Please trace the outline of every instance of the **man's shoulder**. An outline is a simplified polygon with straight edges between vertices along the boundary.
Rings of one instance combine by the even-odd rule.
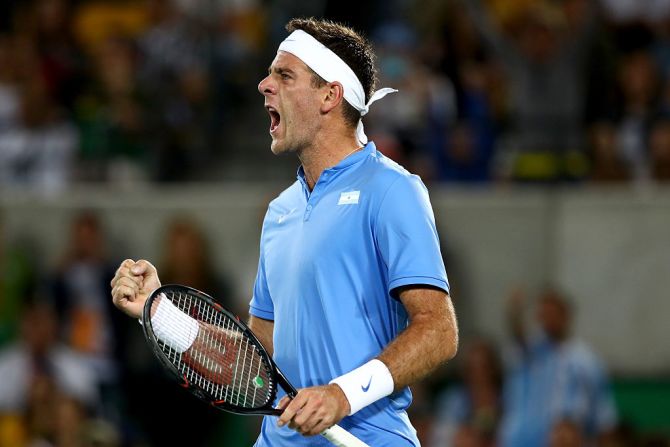
[[[602,367],[600,358],[594,350],[583,340],[574,338],[567,341],[564,345],[564,351],[571,362],[575,363],[590,369],[599,369]]]
[[[290,185],[281,192],[273,199],[269,202],[269,208],[277,206],[290,205],[296,202],[300,198],[300,194],[302,194],[302,186],[298,180],[296,180]]]
[[[365,174],[374,185],[378,192],[386,193],[391,187],[400,188],[414,188],[418,186],[425,189],[425,186],[419,176],[412,173],[403,166],[391,159],[378,152],[369,158],[365,164],[365,169],[369,171]]]
[[[277,216],[283,215],[299,207],[304,193],[300,182],[297,180],[280,193],[269,203],[264,222],[264,226],[268,223],[268,219],[272,219]]]
[[[386,176],[390,178],[409,177],[414,175],[405,168],[405,167],[378,151],[375,151],[367,160],[366,166],[374,171],[381,176]]]

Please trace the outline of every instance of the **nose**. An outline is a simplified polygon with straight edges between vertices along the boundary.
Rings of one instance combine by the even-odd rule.
[[[258,91],[264,96],[275,93],[275,87],[271,80],[271,76],[269,75],[263,79],[259,82],[258,87]]]

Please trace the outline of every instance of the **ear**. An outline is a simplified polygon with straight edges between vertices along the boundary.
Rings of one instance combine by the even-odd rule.
[[[322,99],[321,112],[323,113],[327,113],[331,111],[337,107],[341,103],[344,98],[344,89],[341,83],[335,81],[326,85],[325,93]]]

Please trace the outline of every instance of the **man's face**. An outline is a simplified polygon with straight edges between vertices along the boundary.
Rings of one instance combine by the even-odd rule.
[[[259,83],[258,90],[265,98],[265,106],[270,116],[270,134],[272,138],[271,149],[274,154],[279,154],[287,152],[299,152],[312,144],[314,136],[320,125],[320,94],[321,88],[315,88],[312,84],[313,73],[300,59],[287,52],[279,51],[270,67],[268,76]]]
[[[556,341],[562,340],[568,335],[570,323],[570,314],[567,305],[559,298],[555,297],[550,293],[541,298],[538,309],[538,319],[543,330],[550,338]]]

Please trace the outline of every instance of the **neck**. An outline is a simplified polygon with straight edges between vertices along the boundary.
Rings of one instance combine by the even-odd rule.
[[[363,147],[358,141],[354,133],[341,135],[326,136],[322,138],[317,136],[313,139],[314,143],[306,147],[298,153],[298,158],[300,159],[308,186],[311,192],[323,171],[340,163],[343,159],[359,150]]]

